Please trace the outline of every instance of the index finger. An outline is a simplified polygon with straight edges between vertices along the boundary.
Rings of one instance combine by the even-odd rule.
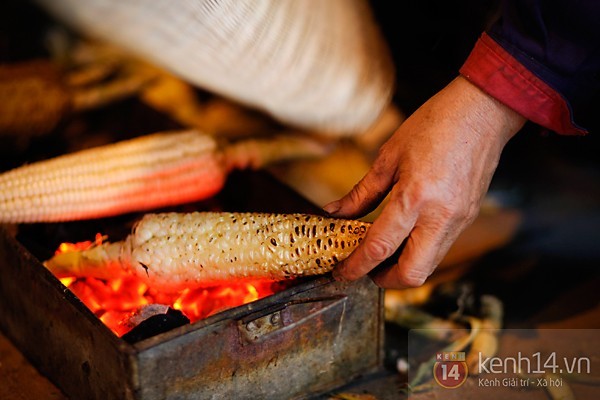
[[[411,231],[415,223],[417,214],[411,215],[407,215],[406,209],[402,208],[399,202],[389,201],[383,209],[379,217],[374,221],[364,239],[356,249],[346,259],[336,266],[333,272],[334,277],[339,280],[355,280],[365,275],[388,258],[393,255]]]

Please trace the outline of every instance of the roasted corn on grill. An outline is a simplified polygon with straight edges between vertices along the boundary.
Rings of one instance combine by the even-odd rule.
[[[344,259],[356,248],[366,234],[370,223],[353,220],[343,220],[303,214],[232,213],[220,212],[146,214],[135,226],[131,234],[123,241],[98,245],[83,251],[59,254],[44,264],[57,276],[91,276],[101,278],[113,277],[125,273],[133,273],[147,281],[150,286],[168,291],[189,287],[198,287],[232,280],[262,278],[279,279],[327,273],[335,264]]]

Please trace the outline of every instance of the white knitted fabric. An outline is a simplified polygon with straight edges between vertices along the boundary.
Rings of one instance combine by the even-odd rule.
[[[362,0],[129,0],[37,0],[41,5],[58,18],[84,34],[114,43],[180,76],[194,85],[265,111],[284,123],[336,134],[351,134],[366,130],[389,103],[393,89],[394,79],[391,57],[366,1]]]

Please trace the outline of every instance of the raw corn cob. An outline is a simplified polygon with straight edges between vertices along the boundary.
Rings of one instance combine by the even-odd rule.
[[[201,287],[233,280],[263,278],[278,279],[326,273],[351,253],[366,235],[370,223],[353,220],[343,220],[303,214],[232,213],[221,212],[196,212],[192,213],[175,213],[147,214],[135,225],[131,234],[123,241],[98,245],[83,251],[58,254],[44,264],[57,276],[90,276],[100,278],[114,277],[125,272],[136,274],[152,287],[168,291],[191,287]]]
[[[66,155],[16,168],[0,175],[0,222],[22,223],[63,221],[104,217],[134,211],[140,211],[209,198],[221,190],[230,171],[237,168],[259,168],[269,163],[294,158],[322,155],[326,149],[314,141],[294,136],[287,135],[266,139],[250,139],[220,146],[213,137],[194,130],[158,133]]]

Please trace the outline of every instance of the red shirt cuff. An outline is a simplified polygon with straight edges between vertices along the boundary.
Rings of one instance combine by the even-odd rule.
[[[483,33],[459,72],[467,79],[487,93],[531,121],[560,134],[584,134],[588,132],[573,123],[570,108],[566,100],[556,91],[526,68],[487,34]]]

